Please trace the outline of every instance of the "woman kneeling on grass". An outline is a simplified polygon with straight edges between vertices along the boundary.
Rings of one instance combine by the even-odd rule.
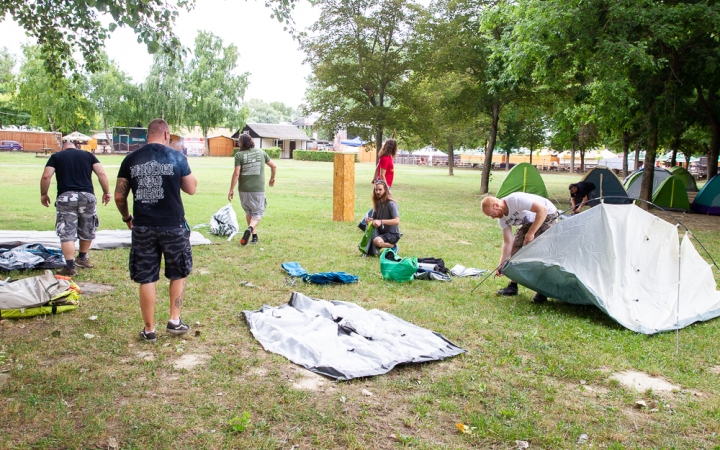
[[[374,184],[372,200],[373,204],[373,217],[366,217],[366,223],[372,223],[375,228],[373,235],[372,244],[368,253],[370,255],[377,255],[383,248],[393,248],[400,238],[399,225],[400,219],[398,205],[391,195],[388,186],[384,180],[377,180]]]

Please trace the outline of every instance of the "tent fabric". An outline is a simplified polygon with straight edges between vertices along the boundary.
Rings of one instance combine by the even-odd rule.
[[[304,282],[323,285],[334,284],[348,284],[358,282],[358,276],[346,273],[347,272],[317,272],[319,273],[305,274],[302,278]]]
[[[625,328],[641,333],[650,334],[682,328],[694,322],[708,320],[720,315],[720,297],[711,268],[695,249],[687,234],[680,240],[675,226],[633,205],[614,205],[602,204],[583,213],[561,221],[516,253],[503,268],[503,273],[512,280],[549,297],[569,303],[587,305],[594,304]]]
[[[523,162],[513,167],[507,175],[496,195],[497,198],[503,198],[512,193],[517,192],[524,192],[539,195],[548,199],[548,193],[539,171],[529,163]]]
[[[629,198],[634,199],[639,198],[644,171],[642,168],[632,173],[624,180],[623,184]],[[654,171],[652,191],[654,194],[657,189],[664,180],[672,175],[669,171],[655,166]]]
[[[25,244],[40,244],[47,248],[49,247],[60,248],[60,240],[54,231],[30,231],[8,230],[0,230],[0,246],[9,247],[13,247]],[[116,248],[129,248],[131,245],[131,232],[128,228],[127,230],[104,230],[96,232],[96,238],[93,240],[90,248],[97,250],[104,250]],[[192,231],[190,237],[190,242],[192,246],[199,245],[209,245],[213,243],[198,232]],[[76,241],[76,248],[79,248],[79,241]]]
[[[716,215],[720,215],[720,176],[716,175],[704,185],[695,198],[691,206],[692,211],[703,214]]]
[[[375,309],[369,311],[351,302],[318,300],[293,291],[288,303],[277,307],[265,306],[256,311],[243,311],[251,332],[265,350],[282,355],[291,361],[316,373],[340,380],[349,380],[354,378],[381,375],[387,373],[399,364],[418,363],[441,360],[466,352],[438,333],[419,327],[388,313]]]
[[[688,170],[681,166],[674,166],[669,169],[668,170],[675,176],[679,177],[687,187],[687,191],[692,192],[697,192],[698,190],[696,181],[692,174]]]
[[[7,271],[29,269],[54,269],[63,267],[65,265],[62,251],[58,248],[47,248],[40,244],[27,244],[5,250],[0,247],[0,271]]]
[[[284,270],[288,272],[290,276],[295,277],[301,277],[308,274],[308,273],[299,263],[295,262],[285,262],[280,265]]]
[[[72,285],[71,280],[57,279],[50,270],[46,270],[43,275],[23,279],[8,283],[0,287],[0,310],[7,310],[28,308],[42,306],[56,296],[69,289]]]
[[[688,211],[690,208],[690,203],[688,198],[686,184],[678,177],[674,175],[664,180],[653,194],[652,199],[652,203],[665,209],[680,211]]]
[[[594,206],[600,203],[623,204],[629,204],[631,201],[628,196],[620,181],[615,174],[606,167],[599,166],[592,169],[585,174],[581,181],[590,182],[596,186],[593,196],[597,198],[603,199],[588,201],[587,206]]]

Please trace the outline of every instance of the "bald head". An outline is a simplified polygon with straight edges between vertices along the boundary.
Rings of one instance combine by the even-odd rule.
[[[76,147],[73,142],[67,141],[65,142],[64,142],[61,148],[61,150],[63,150],[71,148],[76,148]]]
[[[487,196],[482,200],[481,205],[482,210],[484,214],[492,218],[499,218],[503,216],[505,212],[505,204],[504,200],[491,196]]]
[[[148,126],[147,139],[149,143],[160,143],[166,145],[169,143],[170,134],[169,131],[169,127],[166,121],[162,119],[159,118],[152,120]]]

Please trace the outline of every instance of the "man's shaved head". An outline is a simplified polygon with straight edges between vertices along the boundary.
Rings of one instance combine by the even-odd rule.
[[[64,150],[70,148],[76,148],[76,147],[73,142],[67,141],[65,142],[64,142],[61,148],[61,150]]]
[[[157,119],[152,120],[148,126],[148,130],[147,132],[148,136],[162,135],[164,132],[169,131],[169,127],[166,121],[160,118],[155,118]]]

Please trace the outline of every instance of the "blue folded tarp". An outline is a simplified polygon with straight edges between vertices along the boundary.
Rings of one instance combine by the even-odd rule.
[[[281,264],[281,267],[289,273],[293,277],[300,277],[304,276],[309,273],[296,262],[286,262]]]
[[[335,283],[346,284],[353,283],[358,281],[358,277],[344,272],[319,272],[321,273],[308,274],[303,277],[303,281],[323,285]]]

